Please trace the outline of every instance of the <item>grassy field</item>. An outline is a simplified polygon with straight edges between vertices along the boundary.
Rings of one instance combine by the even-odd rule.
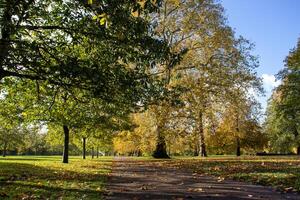
[[[61,163],[61,157],[55,156],[11,156],[13,157],[0,158],[0,199],[71,199],[101,199],[108,173],[111,171],[112,157],[105,157],[97,159],[91,159],[83,160],[79,157],[71,157],[69,165]]]
[[[214,157],[202,158],[176,158],[170,162],[171,165],[180,168],[192,169],[195,173],[205,175],[211,175],[219,177],[220,182],[225,179],[230,179],[249,182],[256,184],[271,186],[281,191],[286,192],[292,191],[295,192],[300,192],[300,156],[289,156],[271,157],[267,156],[263,157],[249,156],[243,156],[239,158],[232,156],[220,157],[222,156],[212,156]]]
[[[92,199],[101,199],[108,173],[111,171],[112,157],[105,157],[97,159],[91,159],[83,160],[79,157],[71,157],[69,164],[61,164],[61,157],[53,156],[42,157],[40,156],[12,156],[14,157],[0,158],[0,199]],[[271,186],[285,192],[300,192],[300,157],[296,156],[266,157],[243,156],[238,158],[233,156],[220,157],[220,155],[206,158],[178,157],[168,160],[157,160],[147,157],[135,158],[138,160],[148,162],[157,162],[157,164],[167,167],[184,168],[192,171],[197,174],[218,176],[221,183],[224,179],[231,179],[249,182],[256,184],[266,185]]]

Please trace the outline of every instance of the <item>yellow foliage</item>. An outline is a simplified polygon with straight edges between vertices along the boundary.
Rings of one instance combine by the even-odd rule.
[[[153,119],[148,111],[144,113],[140,113],[132,115],[132,121],[135,123],[137,127],[132,131],[123,131],[119,133],[117,137],[115,137],[113,141],[114,149],[117,153],[125,154],[141,152],[145,154],[150,154],[154,150],[156,138],[155,131],[155,124],[153,123]]]

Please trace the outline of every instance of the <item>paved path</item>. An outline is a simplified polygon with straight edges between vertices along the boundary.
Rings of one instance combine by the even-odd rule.
[[[134,200],[153,199],[157,200],[162,199],[182,200],[187,199],[197,199],[210,200],[214,199],[218,200],[255,199],[274,200],[285,199],[300,200],[300,196],[293,194],[282,194],[273,190],[269,187],[258,186],[234,181],[220,180],[214,177],[196,175],[189,172],[164,166],[161,162],[139,161],[126,158],[116,158],[113,165],[113,171],[110,178],[107,189],[106,199],[111,200],[121,200],[130,199]]]

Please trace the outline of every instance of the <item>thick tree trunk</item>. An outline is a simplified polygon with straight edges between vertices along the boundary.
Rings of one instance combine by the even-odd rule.
[[[167,153],[165,137],[162,134],[159,128],[157,130],[157,135],[158,133],[157,139],[156,148],[152,156],[155,158],[170,158]]]
[[[240,143],[240,139],[238,136],[236,139],[237,144],[236,149],[236,156],[240,156],[241,154],[241,148]]]
[[[97,146],[96,152],[97,150],[96,155],[98,159],[99,157],[99,146]]]
[[[207,154],[205,140],[204,130],[203,119],[203,113],[201,112],[199,116],[199,153],[198,155],[202,157],[207,157]]]
[[[91,152],[92,159],[94,159],[94,147],[92,147]]]
[[[142,156],[142,152],[139,150],[138,149],[137,155],[138,157]]]
[[[4,157],[6,157],[7,145],[8,144],[4,143],[2,155]]]
[[[199,156],[203,157],[207,157],[207,154],[205,140],[204,135],[203,133],[202,141],[200,147],[200,155]]]
[[[64,142],[63,157],[63,161],[61,162],[65,163],[68,163],[69,153],[69,129],[67,125],[63,125],[64,135]]]
[[[84,136],[82,139],[83,148],[82,151],[82,158],[85,159],[86,159],[86,139]]]

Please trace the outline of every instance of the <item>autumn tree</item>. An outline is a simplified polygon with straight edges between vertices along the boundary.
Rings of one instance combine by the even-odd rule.
[[[241,100],[239,104],[240,105],[234,104],[226,108],[221,121],[215,133],[210,135],[209,140],[210,148],[213,152],[221,154],[230,154],[234,152],[237,156],[241,156],[243,149],[245,153],[253,153],[256,151],[263,150],[267,145],[267,137],[262,130],[259,120],[260,116],[260,112],[259,104],[249,98],[245,98],[242,102]],[[239,110],[237,113],[237,109]]]
[[[209,64],[206,61],[215,59],[213,53],[205,59],[197,59],[197,57],[201,57],[203,52],[199,51],[204,46],[208,47],[211,41],[218,43],[216,39],[221,39],[221,29],[225,31],[224,24],[224,19],[222,15],[222,6],[210,0],[197,1],[199,2],[191,1],[179,1],[181,0],[173,1],[169,0],[163,2],[160,13],[153,18],[154,24],[158,24],[155,28],[157,35],[167,41],[167,42],[175,56],[169,57],[163,65],[156,69],[163,79],[169,88],[177,87],[181,84],[177,81],[183,73],[179,71],[188,71],[192,72],[196,67],[200,68]],[[164,155],[164,139],[159,132],[156,152],[162,151],[162,155]],[[173,101],[165,102],[156,110],[159,112],[164,112],[163,110],[168,108],[162,108],[163,106],[172,107]],[[207,52],[214,52],[212,50]],[[217,36],[214,35],[218,32]]]
[[[164,119],[164,121],[180,119],[184,117],[189,118],[190,126],[186,126],[187,129],[193,129],[195,136],[195,155],[207,156],[204,131],[213,125],[213,120],[215,117],[211,113],[216,111],[217,104],[222,103],[229,102],[234,90],[234,88],[243,92],[239,95],[245,95],[248,90],[261,91],[261,84],[255,73],[257,62],[255,57],[251,55],[252,44],[243,38],[236,38],[233,31],[226,23],[226,19],[221,5],[212,0],[192,1],[164,1],[160,13],[153,20],[158,24],[155,30],[160,37],[167,41],[176,57],[170,57],[169,60],[157,69],[157,73],[161,74],[169,88],[179,87],[185,88],[185,92],[181,92],[180,100],[184,106],[180,109],[176,108],[171,111],[171,105],[172,101],[164,102],[156,111],[163,113],[166,109],[165,113],[174,112],[171,116],[173,119]]]
[[[156,135],[157,127],[155,115],[149,108],[147,111],[140,113],[135,113],[131,115],[132,126],[131,130],[124,131],[120,131],[113,139],[114,147],[114,151],[123,154],[144,155],[151,155],[155,148]]]

